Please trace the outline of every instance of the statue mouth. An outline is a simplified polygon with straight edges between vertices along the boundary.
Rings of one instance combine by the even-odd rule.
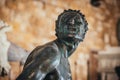
[[[68,31],[68,37],[75,37],[77,35],[76,31],[78,30],[75,28],[69,28]]]
[[[75,32],[76,30],[76,28],[68,28],[69,31],[71,31]]]
[[[77,29],[73,27],[69,27],[71,28],[66,28],[68,29],[68,33],[70,34],[74,34],[72,35],[76,34]]]
[[[67,27],[68,32],[67,37],[71,38],[78,39],[82,41],[83,41],[83,37],[81,36],[80,35],[80,34],[77,28],[73,27],[69,27],[68,29]]]

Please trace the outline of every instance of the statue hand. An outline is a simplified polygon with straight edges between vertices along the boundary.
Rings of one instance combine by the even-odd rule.
[[[0,66],[0,76],[4,77],[4,76],[8,75],[11,68],[11,67],[8,62],[4,62],[3,64],[1,61]]]

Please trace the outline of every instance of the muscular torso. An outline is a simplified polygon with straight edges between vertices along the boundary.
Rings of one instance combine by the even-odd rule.
[[[26,78],[24,79],[30,80],[71,80],[71,76],[70,67],[68,60],[67,53],[64,49],[62,45],[61,47],[61,44],[57,43],[54,41],[52,42],[51,42],[43,46],[36,48],[29,56],[25,64],[22,74],[24,77],[32,74],[33,72],[34,74],[34,76],[31,76],[30,78]],[[41,78],[41,74],[42,76],[41,72],[45,74],[45,76]],[[20,78],[19,76],[17,80],[20,80]],[[27,70],[29,74],[27,75],[26,76],[27,72]],[[32,61],[36,60],[35,61],[35,62]],[[37,71],[40,70],[40,72]],[[23,79],[25,78],[21,78]],[[33,66],[34,65],[36,66]],[[31,70],[32,69],[34,70]],[[37,76],[38,75],[40,76]]]
[[[63,51],[61,52],[60,50],[61,54],[61,57],[59,65],[51,72],[48,74],[46,76],[44,80],[71,80],[71,76],[70,67],[68,60],[68,57],[64,54],[68,54],[63,52],[65,51]]]

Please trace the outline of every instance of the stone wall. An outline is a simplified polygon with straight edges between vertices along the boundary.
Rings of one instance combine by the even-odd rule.
[[[0,0],[0,19],[4,20],[5,21],[12,26],[13,26],[13,31],[9,32],[8,34],[8,38],[9,40],[30,51],[34,49],[37,45],[41,45],[53,40],[56,38],[55,33],[55,19],[56,21],[58,15],[65,9],[70,9],[68,8],[81,10],[82,13],[84,13],[88,22],[89,31],[87,33],[85,40],[79,46],[77,50],[70,58],[71,63],[71,67],[73,75],[73,79],[76,80],[87,80],[87,62],[89,58],[89,54],[91,50],[102,50],[107,46],[117,46],[116,31],[116,23],[118,19],[120,16],[120,9],[119,11],[120,5],[120,1],[118,0],[101,0],[101,4],[99,7],[95,7],[90,4],[90,0]]]

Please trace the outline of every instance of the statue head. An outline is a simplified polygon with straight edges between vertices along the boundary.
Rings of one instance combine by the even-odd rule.
[[[82,41],[83,41],[83,40],[85,36],[85,34],[88,29],[87,24],[88,26],[88,24],[83,14],[78,10],[74,10],[68,9],[70,10],[64,10],[64,12],[59,15],[57,20],[56,21],[56,36],[60,39],[71,40],[69,39],[73,40],[78,39],[76,40]]]

